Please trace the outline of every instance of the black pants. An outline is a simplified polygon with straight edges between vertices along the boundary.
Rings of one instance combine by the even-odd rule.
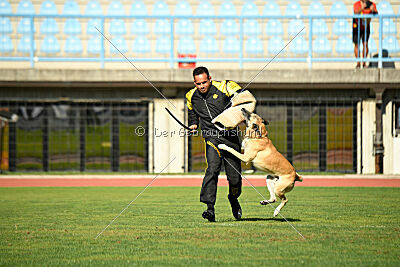
[[[207,167],[203,181],[200,196],[200,201],[207,204],[215,204],[216,200],[217,187],[218,179],[223,161],[224,161],[225,169],[229,185],[229,194],[236,198],[240,197],[242,184],[241,171],[241,161],[236,157],[227,151],[218,149],[218,144],[224,143],[229,146],[240,152],[240,145],[238,137],[230,137],[229,139],[223,138],[205,138],[206,146],[206,153]]]
[[[353,27],[353,34],[352,32],[353,42],[354,44],[359,45],[360,43],[364,43],[368,44],[368,42],[370,35],[370,26],[368,25],[366,29],[364,27],[363,29],[358,27]]]

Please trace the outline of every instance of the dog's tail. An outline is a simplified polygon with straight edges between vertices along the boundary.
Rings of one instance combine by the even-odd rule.
[[[303,179],[296,171],[295,181],[297,181],[302,182],[303,180]]]

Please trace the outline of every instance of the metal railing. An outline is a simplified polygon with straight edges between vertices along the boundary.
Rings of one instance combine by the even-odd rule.
[[[244,23],[248,20],[254,20],[261,21],[263,26],[266,20],[275,19],[284,21],[291,20],[301,20],[305,25],[308,32],[307,42],[308,48],[306,52],[298,55],[290,53],[281,54],[273,60],[279,62],[300,62],[307,63],[310,69],[313,63],[322,62],[377,62],[380,69],[383,62],[400,62],[399,51],[395,51],[393,57],[383,57],[382,52],[383,47],[384,27],[383,23],[385,19],[394,19],[396,27],[400,20],[400,15],[363,15],[329,16],[242,16],[177,16],[173,15],[169,16],[114,16],[76,15],[32,15],[2,14],[0,17],[7,17],[16,20],[23,18],[30,19],[30,33],[28,34],[30,38],[30,50],[29,55],[22,55],[15,48],[10,52],[1,54],[0,61],[28,61],[33,69],[36,62],[99,62],[102,69],[106,62],[124,62],[126,59],[120,55],[111,55],[107,53],[106,48],[110,46],[104,38],[102,38],[99,54],[90,56],[86,53],[69,56],[65,53],[45,54],[36,52],[35,41],[39,40],[43,34],[37,34],[35,28],[36,22],[46,18],[52,18],[60,20],[65,20],[69,18],[74,18],[83,21],[90,19],[100,19],[100,24],[99,31],[103,32],[106,37],[110,36],[106,29],[105,25],[112,19],[121,19],[128,22],[135,19],[153,20],[162,19],[167,19],[170,23],[170,47],[168,55],[161,57],[154,53],[137,56],[129,52],[125,54],[133,62],[169,62],[170,68],[174,68],[177,62],[227,62],[238,63],[241,69],[244,63],[253,62],[266,62],[273,58],[273,54],[264,52],[252,54],[246,52],[245,45],[245,41],[248,37],[244,32]],[[353,18],[358,19],[372,19],[374,23],[378,22],[378,57],[357,59],[351,54],[339,57],[339,53],[333,53],[333,47],[331,55],[316,55],[313,46],[313,41],[315,34],[313,27],[313,21],[321,19],[327,21],[341,19],[351,21]],[[221,48],[213,56],[203,55],[196,47],[196,58],[180,58],[176,46],[178,38],[175,29],[175,22],[181,19],[189,19],[195,21],[203,19],[209,19],[217,21],[230,20],[238,21],[239,32],[234,36],[238,38],[239,46],[239,52],[232,54],[224,54]],[[268,41],[269,36],[265,35],[262,29],[261,38],[263,49]],[[290,41],[291,37],[285,34],[285,45]],[[13,30],[12,37],[18,38],[19,34]],[[328,42],[333,42],[337,37],[332,36]],[[217,34],[218,40],[222,40],[221,34]],[[398,42],[398,32],[395,36],[395,41]],[[66,34],[56,34],[64,38]],[[85,38],[87,38],[87,34],[80,34]],[[351,41],[351,36],[347,36]]]
[[[138,136],[134,134],[135,128],[139,126],[148,129],[148,101],[143,100],[121,101],[102,101],[94,100],[78,100],[74,101],[46,100],[41,101],[17,100],[0,101],[0,110],[6,110],[18,114],[19,118],[17,122],[6,124],[2,136],[4,143],[3,152],[3,160],[0,170],[19,171],[111,171],[148,172],[148,141],[147,136]]]

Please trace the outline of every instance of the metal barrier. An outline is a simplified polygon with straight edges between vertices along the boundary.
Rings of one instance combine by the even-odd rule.
[[[17,30],[3,30],[2,43],[0,45],[1,61],[28,61],[33,68],[36,62],[99,62],[102,69],[107,62],[123,62],[127,60],[119,54],[118,49],[133,62],[167,62],[173,69],[177,63],[200,62],[227,62],[238,63],[240,68],[247,62],[266,62],[276,56],[281,49],[284,50],[273,60],[277,62],[305,62],[311,68],[314,62],[356,62],[351,42],[352,19],[372,19],[374,30],[372,37],[378,40],[373,49],[378,53],[378,57],[363,58],[358,61],[365,62],[377,62],[380,69],[383,62],[400,62],[399,34],[397,30],[400,19],[400,15],[387,15],[297,16],[156,16],[106,16],[72,15],[31,15],[1,14],[0,18],[7,18],[12,20],[11,24],[18,25]],[[51,31],[42,24],[47,23],[49,28],[53,27],[48,19],[53,19],[65,28],[67,19],[76,19],[80,26],[89,24],[86,35],[81,30],[74,34],[60,33],[59,29]],[[68,50],[71,46],[67,41],[72,36],[78,36],[78,41],[83,40],[80,50]],[[114,43],[115,48],[103,38],[94,40],[102,35],[95,30],[94,25]],[[110,30],[111,26],[115,27],[116,22],[123,23],[124,31]],[[394,56],[390,58],[382,55],[382,49],[387,49]],[[130,23],[141,20],[142,24],[132,24],[131,35],[127,34]],[[285,45],[301,30],[304,25],[305,29],[284,49]],[[59,36],[62,43],[52,50],[51,45],[59,41],[55,36]],[[22,20],[27,24],[24,31],[18,29]],[[88,49],[92,41],[97,43],[93,52]],[[204,31],[203,27],[215,27],[215,30]],[[268,25],[272,21],[279,22],[280,26]],[[157,21],[164,21],[162,32]],[[20,49],[21,41],[29,46]],[[133,48],[129,49],[129,42],[133,42]],[[282,32],[270,32],[281,28]],[[49,45],[50,50],[43,49]],[[151,31],[148,25],[154,26]],[[110,36],[117,37],[114,41]],[[205,21],[212,25],[202,23]],[[185,22],[191,24],[185,26]]]
[[[148,172],[148,137],[135,135],[134,129],[139,126],[148,129],[148,101],[79,101],[10,101],[0,101],[0,109],[12,111],[20,116],[18,122],[8,124],[5,129],[2,169],[12,171],[127,171]]]
[[[278,150],[293,164],[298,171],[312,171],[353,173],[357,172],[357,103],[361,100],[336,98],[330,99],[306,99],[300,98],[296,99],[286,98],[262,98],[257,100],[256,113],[271,123],[267,127],[269,137]],[[190,137],[189,171],[203,171],[206,167],[204,156],[204,143],[201,136]],[[243,164],[242,169],[248,169],[252,166]],[[244,129],[242,126],[240,133],[244,133]]]

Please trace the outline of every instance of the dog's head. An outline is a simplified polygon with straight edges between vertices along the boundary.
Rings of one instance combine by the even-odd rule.
[[[266,127],[269,123],[270,122],[266,121],[255,113],[251,113],[244,108],[241,109],[241,110],[244,117],[246,121],[246,136],[247,136],[251,138],[259,138],[266,137],[268,133]]]

